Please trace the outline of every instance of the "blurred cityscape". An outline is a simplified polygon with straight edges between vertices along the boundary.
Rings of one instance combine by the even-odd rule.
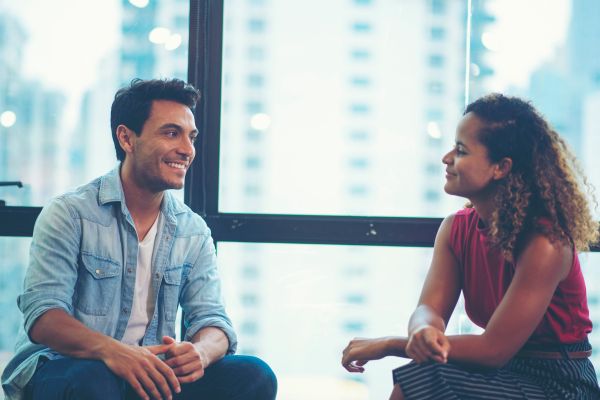
[[[467,102],[494,90],[531,99],[576,151],[591,182],[600,188],[600,161],[593,150],[600,147],[600,2],[593,0],[530,1],[528,8],[519,0],[473,0],[471,11],[464,0],[373,0],[317,1],[230,0],[225,2],[221,110],[220,212],[443,217],[461,207],[463,200],[444,195],[442,155],[454,144],[454,129]],[[369,363],[365,374],[351,375],[340,366],[341,352],[350,338],[404,334],[428,267],[432,249],[345,246],[221,243],[217,244],[226,303],[239,335],[241,353],[259,355],[271,364],[279,377],[281,399],[379,399],[388,396],[392,386],[391,369],[401,364],[398,358]],[[87,41],[85,51],[102,48],[88,80],[72,75],[76,89],[48,83],[45,76],[27,73],[30,62],[51,66],[54,53],[30,55],[26,50],[33,41],[69,48],[70,37],[58,38],[34,27],[30,13],[42,0],[31,0],[20,5],[0,0],[0,181],[24,181],[24,189],[0,187],[0,198],[10,205],[43,206],[51,197],[84,183],[112,168],[116,162],[110,133],[109,110],[115,90],[135,77],[187,77],[188,0],[87,0],[83,15],[62,15],[69,20],[95,19],[88,7],[105,8],[103,30]],[[0,238],[0,371],[10,358],[21,317],[15,303],[27,264],[30,238]],[[596,327],[600,322],[600,253],[582,256],[591,314]],[[476,332],[459,304],[449,327],[450,332]],[[501,58],[502,53],[521,48],[535,59]],[[73,0],[61,0],[52,13],[62,13]],[[511,79],[507,71],[519,68],[525,79]],[[57,61],[78,67],[77,50],[71,58]],[[558,35],[532,40],[533,31]],[[600,333],[591,336],[592,345],[600,349]],[[540,7],[556,20],[541,16]],[[592,360],[600,370],[600,355]],[[47,16],[49,31],[54,18]]]

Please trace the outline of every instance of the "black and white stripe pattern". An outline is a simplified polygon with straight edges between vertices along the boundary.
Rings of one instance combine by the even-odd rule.
[[[564,360],[540,359],[525,359],[515,358],[502,368],[490,370],[454,363],[443,364],[435,363],[416,364],[412,363],[394,370],[393,373],[394,383],[399,384],[407,400],[443,399],[454,400],[514,399],[541,400],[549,399],[564,400],[575,399],[579,400],[600,399],[600,391],[593,366],[588,359]],[[562,347],[568,351],[588,350],[591,346],[586,342]]]

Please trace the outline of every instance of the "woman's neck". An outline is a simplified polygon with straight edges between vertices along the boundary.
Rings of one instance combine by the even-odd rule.
[[[495,193],[487,193],[486,195],[475,198],[471,198],[469,199],[471,203],[476,211],[480,219],[485,226],[489,226],[491,222],[493,213],[494,213],[496,207],[494,199],[495,197]]]

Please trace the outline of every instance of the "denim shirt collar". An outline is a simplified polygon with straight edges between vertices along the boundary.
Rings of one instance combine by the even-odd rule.
[[[100,178],[100,187],[98,193],[99,204],[104,205],[111,203],[117,202],[121,204],[121,210],[124,215],[130,215],[125,203],[125,200],[120,173],[121,162],[116,167],[107,174]],[[187,207],[174,200],[170,191],[166,189],[161,206],[161,213],[171,222],[175,222],[176,215],[187,211]]]

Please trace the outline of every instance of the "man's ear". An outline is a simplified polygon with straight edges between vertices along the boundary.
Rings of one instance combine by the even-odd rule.
[[[494,172],[494,179],[497,180],[501,179],[507,176],[510,171],[511,171],[512,167],[512,159],[508,157],[504,157],[497,163],[497,167],[495,171]]]
[[[130,153],[133,151],[135,138],[135,134],[132,130],[121,124],[117,127],[116,131],[116,135],[121,147],[126,153]]]

